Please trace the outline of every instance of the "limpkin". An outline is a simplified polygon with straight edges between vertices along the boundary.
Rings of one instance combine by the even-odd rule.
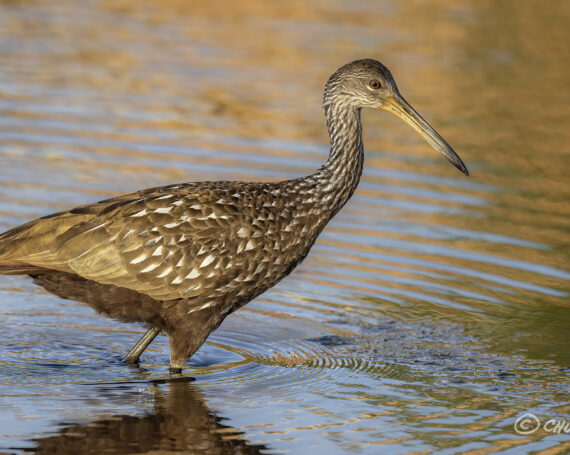
[[[420,133],[426,141],[467,176],[469,172],[461,159],[445,141],[402,97],[389,70],[377,60],[365,59],[345,64],[329,78],[325,86],[323,103],[331,145],[328,160],[314,173],[305,177],[278,182],[207,181],[152,188],[86,205],[40,218],[6,232],[0,236],[0,274],[25,274],[54,294],[86,303],[105,315],[124,321],[144,323],[149,329],[124,359],[134,364],[157,334],[165,330],[169,336],[171,372],[179,372],[189,358],[228,315],[273,286],[292,271],[306,256],[325,225],[344,205],[356,189],[363,168],[363,145],[361,131],[361,108],[380,108],[395,114]]]

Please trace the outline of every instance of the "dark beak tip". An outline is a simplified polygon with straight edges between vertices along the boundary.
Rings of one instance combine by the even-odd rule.
[[[446,156],[451,163],[455,167],[462,172],[465,176],[469,176],[470,175],[469,171],[467,167],[458,155],[455,154],[455,152],[452,154],[455,155],[451,158]]]

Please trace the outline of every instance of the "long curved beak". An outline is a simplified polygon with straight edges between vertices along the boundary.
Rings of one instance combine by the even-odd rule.
[[[443,138],[419,115],[399,93],[385,98],[385,103],[381,108],[394,114],[408,124],[424,137],[424,139],[436,150],[440,153],[465,175],[469,176],[469,171],[461,159]]]

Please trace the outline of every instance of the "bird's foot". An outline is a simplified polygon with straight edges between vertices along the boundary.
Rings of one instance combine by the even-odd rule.
[[[171,365],[169,369],[170,375],[180,375],[182,370],[182,368],[180,367],[173,367]]]

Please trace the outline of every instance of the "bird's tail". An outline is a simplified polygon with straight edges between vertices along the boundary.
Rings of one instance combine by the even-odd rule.
[[[0,275],[22,275],[42,273],[46,273],[51,270],[47,269],[28,264],[15,261],[7,261],[5,262],[0,262]]]

